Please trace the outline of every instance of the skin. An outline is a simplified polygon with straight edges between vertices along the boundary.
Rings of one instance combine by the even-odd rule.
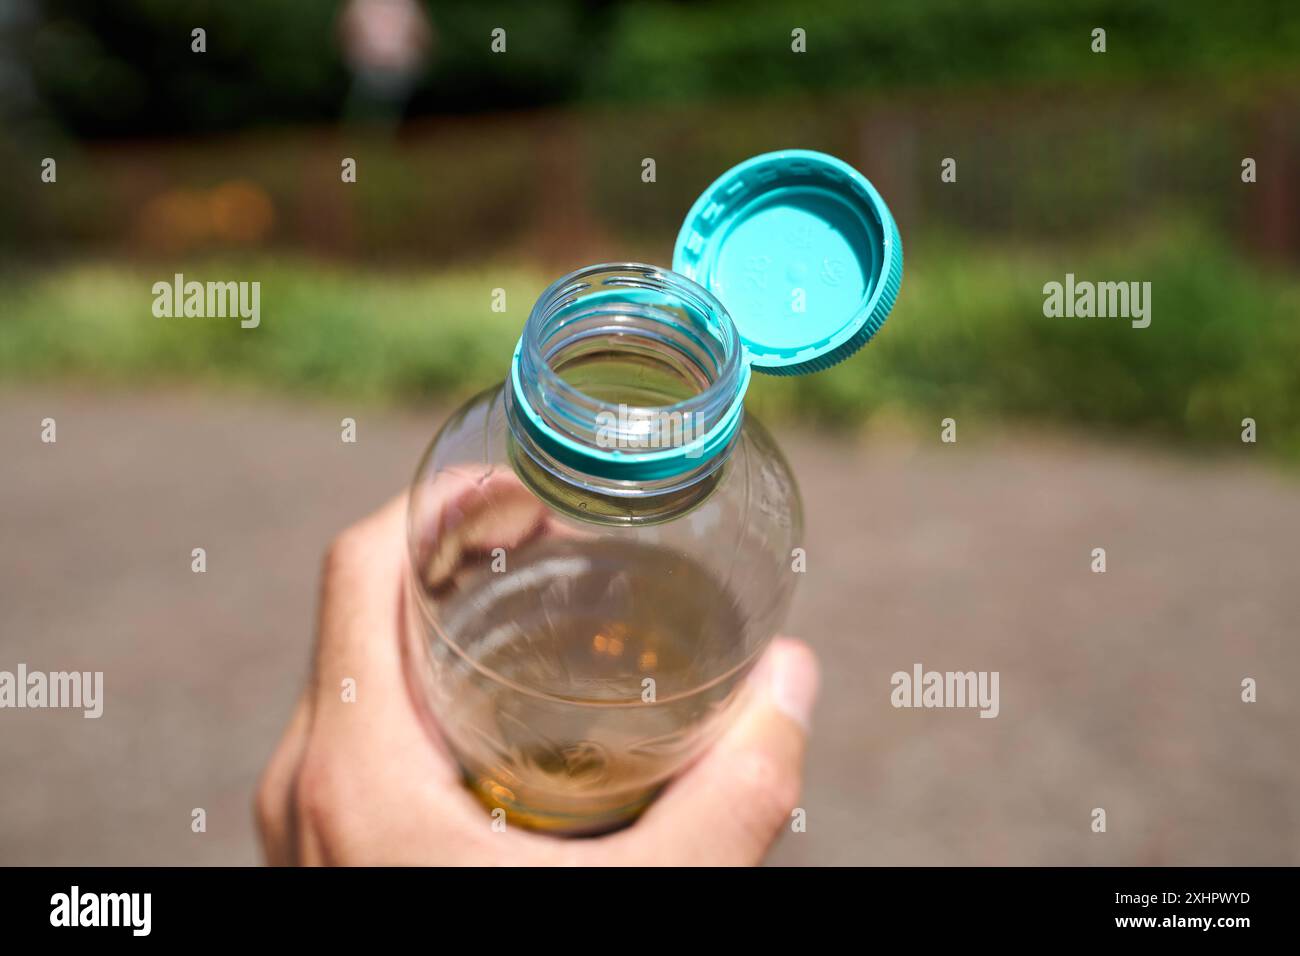
[[[817,660],[806,644],[789,638],[776,638],[749,678],[750,687],[734,724],[630,828],[595,839],[562,839],[507,825],[503,832],[492,829],[490,816],[462,785],[459,771],[440,736],[412,697],[405,675],[401,638],[407,501],[404,495],[342,533],[329,548],[324,564],[313,674],[263,775],[256,796],[255,810],[266,858],[274,865],[758,865],[778,835],[789,827],[799,797],[806,734],[818,684]],[[345,703],[339,691],[345,678],[356,679],[356,702]]]

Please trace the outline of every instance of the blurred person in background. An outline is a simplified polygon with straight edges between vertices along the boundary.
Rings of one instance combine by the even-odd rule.
[[[388,127],[396,126],[423,67],[427,63],[434,41],[433,31],[423,8],[414,0],[347,0],[339,16],[339,34],[344,57],[354,78],[345,109],[346,119],[367,119]]]

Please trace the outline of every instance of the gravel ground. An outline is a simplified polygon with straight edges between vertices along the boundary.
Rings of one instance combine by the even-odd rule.
[[[785,835],[770,859],[779,864],[1300,864],[1300,642],[1300,482],[1243,460],[1208,463],[1139,448],[981,434],[970,426],[955,446],[900,435],[853,441],[778,432],[801,480],[808,514],[808,570],[787,628],[815,645],[826,668],[804,794],[808,832]],[[0,864],[248,864],[260,860],[250,810],[254,782],[284,724],[308,664],[319,557],[331,535],[402,487],[441,417],[188,392],[94,393],[21,388],[0,392],[0,669],[104,670],[107,702],[99,721],[68,711],[0,710]],[[926,669],[999,671],[1000,716],[988,721],[972,710],[893,709],[889,677],[919,661]],[[358,444],[340,443],[339,420],[358,418]],[[191,573],[191,548],[207,548],[208,573]],[[191,807],[207,810],[207,833],[190,832]],[[1107,548],[1108,572],[1090,572],[1092,548]],[[1107,833],[1090,832],[1092,807],[1107,809]],[[57,444],[38,440],[44,417],[57,419]],[[1241,702],[1242,678],[1258,680],[1258,703]]]

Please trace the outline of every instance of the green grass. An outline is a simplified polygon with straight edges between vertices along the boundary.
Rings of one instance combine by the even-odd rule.
[[[243,330],[237,318],[157,318],[152,313],[154,281],[170,281],[175,270],[104,264],[72,265],[18,279],[13,273],[0,278],[0,293],[9,313],[0,323],[0,377],[23,379],[62,377],[108,383],[168,382],[241,383],[292,392],[345,395],[370,399],[421,399],[483,387],[502,376],[530,305],[544,285],[540,275],[516,267],[439,275],[351,271],[302,260],[270,262],[210,261],[184,268],[185,280],[260,281],[260,324]],[[507,312],[492,311],[492,289],[505,288]]]
[[[899,305],[875,341],[855,357],[826,373],[794,379],[756,376],[750,403],[766,418],[797,417],[850,427],[883,410],[930,426],[945,416],[1082,426],[1207,446],[1237,447],[1242,417],[1258,420],[1260,449],[1300,459],[1300,281],[1293,275],[1261,269],[1213,241],[1187,233],[1128,239],[1116,248],[1013,248],[963,239],[910,247]],[[529,307],[550,277],[527,267],[488,267],[447,274],[384,273],[300,261],[211,261],[185,268],[187,279],[260,280],[262,326],[244,331],[235,319],[154,318],[152,282],[171,278],[171,268],[89,263],[0,275],[0,380],[69,379],[126,384],[167,382],[236,383],[289,392],[401,401],[459,397],[502,378]],[[1152,326],[1134,330],[1126,320],[1045,318],[1041,286],[1068,272],[1080,279],[1152,282]],[[506,289],[506,313],[491,311],[492,288]]]
[[[876,340],[861,355],[823,375],[761,384],[756,402],[846,424],[877,408],[892,406],[907,415],[937,419],[949,415],[1079,425],[1211,445],[1239,442],[1242,418],[1256,418],[1260,444],[1290,457],[1300,455],[1300,280],[1256,267],[1209,239],[1161,236],[1090,251],[1048,248],[1016,252],[997,247],[931,246],[909,254],[900,303]],[[1123,319],[1044,318],[1042,284],[1061,281],[1069,271],[1079,280],[1151,281],[1151,327],[1137,330]]]

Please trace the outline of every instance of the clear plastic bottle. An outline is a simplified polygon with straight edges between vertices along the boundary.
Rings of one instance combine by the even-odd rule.
[[[409,658],[418,689],[479,799],[521,825],[564,833],[596,833],[628,822],[715,737],[744,687],[743,679],[784,619],[797,580],[803,511],[793,474],[768,433],[742,407],[752,369],[805,372],[831,363],[784,327],[755,320],[742,331],[710,289],[754,278],[753,255],[729,263],[720,227],[746,252],[762,235],[735,237],[758,220],[777,245],[795,236],[781,274],[800,282],[825,254],[854,248],[858,309],[805,331],[846,356],[868,339],[892,304],[902,266],[896,231],[882,202],[863,211],[862,194],[843,192],[846,165],[822,155],[793,151],[750,160],[785,175],[763,179],[749,197],[721,178],[687,218],[672,271],[631,263],[591,266],[556,282],[541,296],[528,319],[506,382],[473,398],[447,421],[419,465],[410,501]],[[842,313],[844,272],[829,269],[825,300]],[[729,196],[738,215],[718,216],[719,195]],[[876,324],[852,342],[841,326]],[[832,232],[805,243],[800,224]],[[871,222],[884,237],[870,249]],[[776,221],[762,225],[763,210],[776,211]],[[827,167],[809,179],[809,162]]]

